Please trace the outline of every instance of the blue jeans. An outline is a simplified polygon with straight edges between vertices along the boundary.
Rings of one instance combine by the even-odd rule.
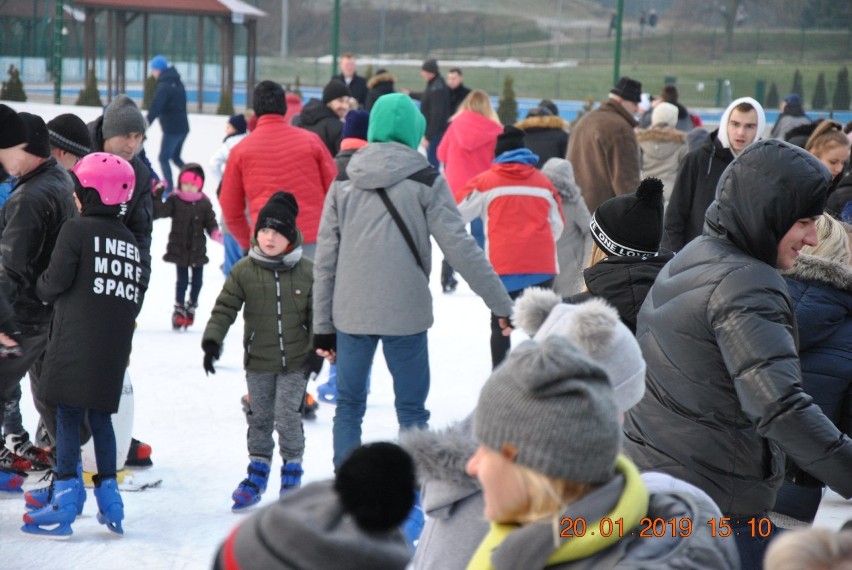
[[[361,445],[361,427],[366,408],[370,370],[378,342],[382,341],[384,355],[393,379],[396,412],[400,429],[427,428],[430,414],[424,405],[429,391],[430,379],[427,332],[403,336],[377,335],[355,335],[337,332],[337,401],[333,429],[334,467],[339,468],[350,452]]]
[[[763,566],[763,560],[769,544],[784,530],[762,519],[756,514],[754,525],[749,524],[747,520],[738,523],[731,519],[730,526],[738,548],[742,570],[761,570]],[[767,537],[760,536],[760,532],[764,532],[771,528]]]
[[[181,304],[185,303],[186,290],[190,286],[190,304],[197,306],[200,293],[203,283],[203,266],[192,267],[191,287],[190,285],[189,268],[182,266],[177,266],[176,299],[176,303]]]
[[[435,136],[428,139],[429,143],[427,150],[427,160],[434,168],[439,169],[440,165],[437,155],[437,149],[442,139],[443,133]]]
[[[224,254],[224,261],[222,269],[226,277],[229,276],[231,269],[243,256],[243,251],[241,247],[234,237],[230,234],[223,234]]]
[[[172,174],[170,165],[170,161],[180,168],[184,167],[184,162],[181,158],[182,147],[188,134],[189,133],[164,133],[162,137],[161,148],[158,158],[162,173],[162,178],[168,182],[169,190],[174,189]]]
[[[116,475],[116,441],[111,419],[111,414],[107,412],[59,403],[56,408],[57,428],[56,434],[57,442],[57,473],[58,477],[69,476],[76,476],[78,463],[81,459],[81,446],[80,429],[84,417],[87,413],[95,450],[96,462],[99,476]]]

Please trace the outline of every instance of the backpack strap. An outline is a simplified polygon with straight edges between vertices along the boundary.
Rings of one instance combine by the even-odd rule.
[[[397,225],[414,257],[417,264],[428,278],[428,274],[423,264],[413,239],[407,227],[401,217],[398,211],[393,204],[387,194],[385,188],[376,188],[375,190],[388,210],[394,221]]]

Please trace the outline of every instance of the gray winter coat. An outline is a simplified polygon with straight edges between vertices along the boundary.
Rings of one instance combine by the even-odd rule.
[[[412,236],[423,264],[427,271],[432,267],[431,236],[435,239],[448,261],[464,278],[495,314],[507,317],[511,311],[511,299],[481,250],[467,232],[445,178],[439,175],[431,185],[408,178],[429,166],[425,158],[416,151],[400,143],[370,143],[353,155],[346,169],[332,184],[326,197],[319,229],[314,272],[314,334],[327,334],[339,331],[351,334],[409,335],[426,331],[433,323],[432,301],[427,275],[419,266],[375,188],[383,187],[402,218]]]
[[[705,231],[663,268],[643,305],[638,318],[637,337],[647,363],[647,388],[643,401],[626,413],[625,424],[625,450],[642,470],[655,469],[683,479],[706,491],[728,517],[759,515],[772,507],[784,473],[785,455],[847,498],[852,496],[852,441],[841,433],[802,390],[795,321],[787,286],[775,268],[778,243],[796,220],[822,210],[830,177],[826,169],[803,151],[790,160],[789,144],[773,140],[748,147],[737,160],[742,168],[728,167],[719,183],[720,195],[707,211]]]
[[[545,162],[542,171],[551,181],[562,199],[562,209],[565,225],[556,245],[559,272],[554,281],[553,289],[563,298],[579,293],[583,286],[583,272],[591,251],[592,239],[589,225],[591,217],[582,195],[580,187],[576,184],[572,165],[569,161],[559,158],[552,158]]]

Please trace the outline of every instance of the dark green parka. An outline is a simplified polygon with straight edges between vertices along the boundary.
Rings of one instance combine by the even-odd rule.
[[[244,351],[244,369],[257,372],[290,372],[302,369],[312,344],[312,305],[313,261],[301,256],[301,247],[283,257],[277,268],[268,268],[249,255],[235,264],[218,297],[204,332],[202,342],[212,341],[221,346],[224,338],[242,308],[245,323],[243,343]],[[296,243],[300,247],[302,239],[300,235]]]

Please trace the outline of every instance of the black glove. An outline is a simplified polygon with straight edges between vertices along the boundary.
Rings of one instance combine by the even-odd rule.
[[[317,354],[313,351],[309,351],[305,361],[304,367],[305,377],[310,380],[313,374],[315,378],[320,373],[325,359]]]
[[[205,354],[203,363],[205,371],[207,375],[217,373],[213,365],[214,361],[218,360],[220,353],[220,348],[218,344],[209,340],[202,343],[202,348]]]
[[[21,344],[23,340],[23,336],[17,325],[11,319],[0,325],[0,332],[5,334],[18,344],[17,346],[9,347],[0,345],[0,359],[12,359],[20,357],[23,355]]]
[[[327,351],[336,351],[336,333],[330,334],[314,334],[313,338],[314,340],[314,349],[319,349]]]

